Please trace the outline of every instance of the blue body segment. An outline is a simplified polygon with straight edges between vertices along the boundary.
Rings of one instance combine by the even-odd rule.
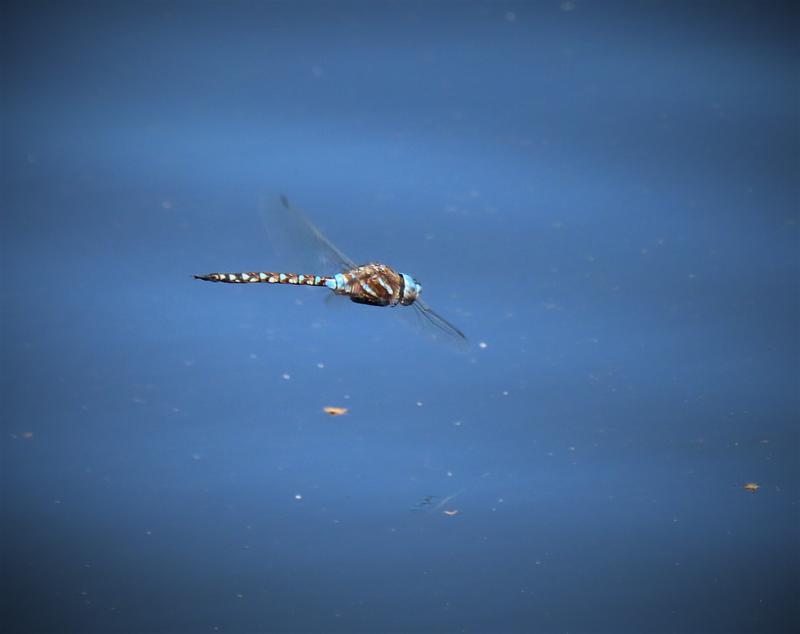
[[[335,292],[340,293],[344,293],[347,289],[346,279],[343,273],[337,273],[334,277],[327,279],[325,285],[329,288]]]

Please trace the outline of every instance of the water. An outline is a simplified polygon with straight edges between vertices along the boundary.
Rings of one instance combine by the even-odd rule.
[[[780,632],[798,629],[798,410],[798,19],[791,6],[777,3],[573,3],[18,3],[3,10],[2,219],[2,630],[9,632],[501,632]],[[473,346],[463,355],[418,336],[388,309],[325,305],[322,289],[204,284],[193,273],[281,268],[260,224],[259,203],[282,192],[301,205],[341,248],[358,261],[382,260],[421,279],[430,304],[466,332]],[[348,407],[346,416],[328,417],[324,406]]]

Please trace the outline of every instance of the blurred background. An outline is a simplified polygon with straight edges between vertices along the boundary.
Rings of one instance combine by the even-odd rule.
[[[0,212],[2,283],[2,407],[0,443],[0,589],[3,632],[789,632],[800,628],[800,423],[798,15],[790,2],[547,2],[7,2],[2,8],[2,158]],[[429,304],[466,333],[472,347],[463,353],[406,327],[403,310],[324,302],[325,289],[202,283],[190,275],[215,271],[285,270],[304,245],[276,244],[263,225],[263,210],[284,193],[356,262],[383,261],[422,280]],[[325,406],[348,408],[344,416],[327,416]]]

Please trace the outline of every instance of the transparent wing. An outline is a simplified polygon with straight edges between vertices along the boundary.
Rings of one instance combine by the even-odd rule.
[[[275,270],[305,274],[328,275],[338,271],[348,271],[357,267],[354,261],[329,240],[305,215],[300,209],[289,203],[285,195],[276,200],[272,199],[263,205],[262,216],[265,227],[272,243],[276,261],[270,265]],[[399,307],[398,313],[405,317],[410,316],[416,323],[417,328],[437,340],[453,345],[463,351],[469,347],[468,340],[459,329],[435,312],[424,301],[417,299],[411,308]]]
[[[412,306],[414,312],[418,317],[422,328],[434,338],[456,346],[464,352],[469,346],[468,340],[461,330],[434,311],[421,299],[417,299]]]
[[[262,214],[263,222],[273,247],[277,260],[272,267],[278,270],[307,274],[327,275],[337,272],[355,268],[355,263],[327,238],[305,215],[300,209],[290,204],[284,195],[277,200],[270,200],[263,205]]]

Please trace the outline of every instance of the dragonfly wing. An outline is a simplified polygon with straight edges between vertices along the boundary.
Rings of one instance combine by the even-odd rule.
[[[262,215],[263,221],[274,248],[276,260],[273,269],[288,272],[321,275],[328,275],[336,271],[349,271],[357,268],[356,263],[327,238],[305,215],[300,209],[289,203],[285,196],[281,196],[279,200],[272,200],[264,205]],[[412,306],[412,310],[404,309],[400,311],[405,315],[413,315],[421,329],[436,339],[448,342],[463,350],[469,345],[465,336],[459,329],[435,312],[422,300],[417,299]]]
[[[462,350],[466,350],[469,346],[468,340],[461,330],[434,311],[421,299],[417,299],[412,306],[415,313],[418,317],[421,325],[428,333],[436,339],[441,340],[455,345]]]
[[[305,215],[300,209],[290,204],[285,196],[281,196],[279,200],[272,200],[264,204],[262,214],[263,222],[279,261],[275,264],[290,272],[325,275],[355,268],[355,263],[327,238]]]

